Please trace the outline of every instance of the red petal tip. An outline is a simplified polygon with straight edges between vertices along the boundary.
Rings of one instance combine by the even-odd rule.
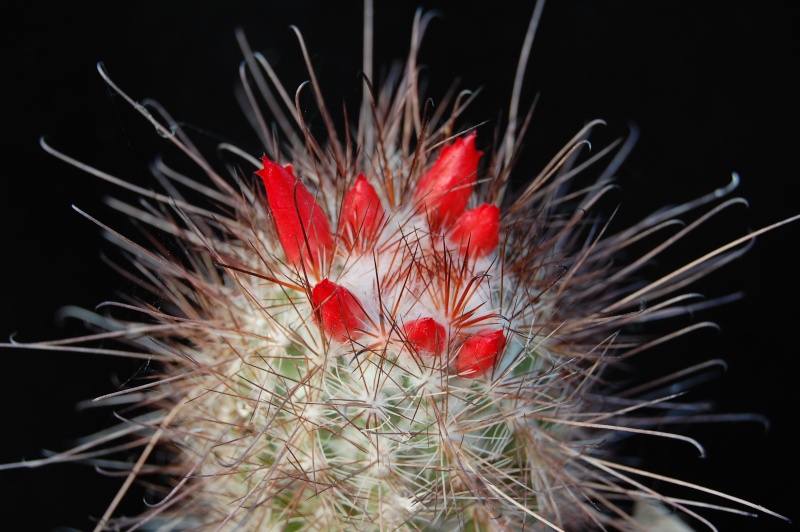
[[[453,143],[443,148],[435,162],[419,181],[415,194],[415,201],[419,202],[427,212],[433,228],[448,227],[464,210],[475,186],[478,163],[483,152],[475,150],[475,131],[460,137]]]
[[[269,208],[273,218],[280,242],[289,263],[298,264],[302,256],[307,266],[314,269],[320,264],[320,255],[330,258],[334,246],[327,217],[306,188],[294,175],[291,164],[284,167],[272,161],[265,154],[262,158],[263,169],[255,173],[264,181]]]
[[[428,317],[411,321],[405,324],[404,328],[407,344],[417,353],[435,356],[440,356],[445,349],[446,337],[445,327],[432,318]]]
[[[498,356],[505,347],[506,339],[501,330],[482,332],[465,340],[455,359],[454,363],[457,374],[462,377],[476,378],[481,376],[494,367]]]
[[[500,210],[497,206],[484,203],[477,208],[464,212],[455,222],[448,236],[450,243],[454,245],[459,246],[462,254],[468,254],[471,258],[485,256],[493,252],[497,247],[499,240],[499,224]]]
[[[354,184],[344,197],[338,231],[339,236],[351,250],[358,243],[362,249],[365,249],[378,233],[385,219],[385,213],[379,197],[373,186],[367,180],[363,174],[359,174]]]
[[[318,314],[322,322],[323,329],[329,337],[342,342],[359,337],[362,333],[363,324],[366,320],[366,315],[359,302],[347,289],[332,282],[325,278],[312,289],[312,298],[314,306],[318,309]]]

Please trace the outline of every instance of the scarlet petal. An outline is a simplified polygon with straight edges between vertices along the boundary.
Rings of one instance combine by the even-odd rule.
[[[500,211],[498,207],[484,203],[477,208],[464,212],[455,222],[448,236],[449,241],[453,244],[460,246],[462,254],[468,253],[470,257],[486,256],[495,250],[499,241],[499,219]]]
[[[475,150],[475,142],[476,132],[471,133],[458,139],[452,144],[442,149],[438,158],[431,168],[420,179],[415,195],[415,200],[423,205],[427,212],[433,228],[437,228],[441,226],[448,227],[464,210],[475,186],[478,162],[483,152]]]
[[[364,248],[377,234],[385,219],[385,213],[379,197],[374,188],[367,180],[363,174],[359,174],[353,186],[344,197],[338,231],[339,236],[351,249],[359,242]]]
[[[362,334],[361,328],[366,320],[366,315],[358,301],[347,289],[332,282],[325,278],[312,289],[312,300],[319,313],[325,333],[334,339],[342,342],[356,338]]]
[[[468,338],[463,344],[454,362],[456,371],[459,376],[474,378],[482,376],[494,366],[498,356],[505,347],[506,339],[501,330],[483,332]]]
[[[439,356],[445,349],[446,333],[444,326],[435,321],[433,318],[428,317],[412,321],[405,324],[404,331],[408,345],[412,347],[418,353],[435,356]]]
[[[313,269],[320,265],[321,255],[328,259],[332,254],[334,244],[327,217],[306,188],[293,174],[291,166],[283,167],[263,156],[262,161],[264,168],[256,172],[264,182],[269,206],[282,247],[289,263],[299,264],[302,256],[306,265]]]

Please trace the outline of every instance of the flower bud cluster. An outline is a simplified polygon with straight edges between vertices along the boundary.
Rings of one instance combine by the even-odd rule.
[[[288,264],[302,269],[309,282],[310,301],[317,321],[330,341],[341,344],[349,342],[361,350],[377,342],[396,351],[409,350],[416,356],[437,359],[435,364],[461,377],[478,378],[494,368],[506,345],[506,335],[496,316],[491,315],[492,303],[485,290],[467,294],[468,299],[451,306],[447,292],[449,285],[458,286],[476,275],[476,268],[487,268],[496,257],[500,228],[500,208],[484,203],[472,209],[466,209],[475,189],[481,151],[475,150],[476,133],[470,133],[445,146],[428,170],[419,178],[412,201],[388,214],[381,197],[365,175],[360,173],[343,197],[336,233],[332,232],[328,217],[309,191],[293,173],[291,165],[282,166],[263,156],[263,169],[257,172],[264,184],[270,213]],[[471,318],[469,326],[463,324],[464,311],[484,313],[483,319]],[[398,267],[408,272],[402,279],[394,274]],[[393,272],[384,272],[381,267],[391,264]]]

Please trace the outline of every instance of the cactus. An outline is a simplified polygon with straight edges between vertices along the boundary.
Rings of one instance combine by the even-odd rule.
[[[79,315],[99,331],[81,340],[121,342],[133,358],[144,354],[159,367],[159,375],[106,398],[131,404],[122,424],[76,449],[48,458],[48,462],[75,460],[120,469],[127,478],[96,528],[296,530],[575,530],[590,528],[637,529],[646,510],[668,507],[706,524],[690,502],[653,490],[650,483],[686,484],[609,457],[614,441],[632,434],[670,438],[703,449],[697,441],[660,429],[670,411],[685,415],[662,380],[625,387],[606,377],[614,365],[663,340],[635,335],[636,326],[694,310],[685,287],[742,254],[746,243],[784,221],[699,253],[698,258],[654,281],[643,281],[639,273],[646,263],[741,199],[727,199],[739,180],[682,205],[659,211],[619,231],[594,211],[610,191],[612,175],[631,145],[625,140],[589,153],[586,141],[600,122],[589,122],[532,181],[512,191],[510,181],[525,125],[514,105],[496,146],[488,127],[459,125],[462,97],[451,98],[451,118],[427,108],[417,83],[417,54],[428,18],[421,13],[415,21],[411,54],[400,78],[378,90],[367,80],[358,127],[337,133],[313,72],[299,94],[309,93],[321,112],[324,135],[314,134],[264,58],[245,49],[248,76],[282,126],[279,135],[268,125],[258,131],[266,153],[253,155],[225,146],[237,160],[229,176],[218,173],[169,115],[134,102],[99,68],[107,83],[198,165],[204,180],[178,176],[177,180],[205,198],[190,201],[171,184],[163,194],[120,181],[153,205],[114,203],[121,212],[174,238],[179,253],[143,247],[99,223],[133,257],[130,277],[159,300],[106,305],[142,315],[131,321],[108,314]],[[160,474],[159,500],[138,517],[114,517],[117,504],[135,480],[151,472]],[[710,489],[693,486],[728,503],[774,515],[765,508]],[[644,240],[657,242],[639,257],[622,265],[618,259]],[[45,142],[44,149],[72,165],[83,165]],[[693,216],[694,221],[662,238],[678,218]],[[141,450],[134,461],[114,461],[132,446]],[[100,179],[114,178],[90,167]],[[86,345],[86,353],[108,350]],[[252,97],[255,116],[264,116]]]

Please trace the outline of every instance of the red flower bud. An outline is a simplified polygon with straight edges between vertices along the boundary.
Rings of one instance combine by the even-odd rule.
[[[366,320],[366,315],[359,302],[348,290],[325,278],[312,289],[312,300],[319,313],[325,333],[334,339],[343,342],[361,336],[363,324]]]
[[[474,149],[476,133],[472,133],[459,138],[452,144],[443,148],[438,158],[433,165],[420,179],[415,194],[415,200],[423,205],[434,229],[441,226],[448,227],[464,210],[475,186],[478,161],[483,153]]]
[[[448,236],[449,241],[454,245],[459,245],[462,254],[469,253],[469,257],[478,257],[487,255],[496,249],[499,241],[499,221],[500,211],[497,206],[484,203],[477,208],[464,212],[455,222]]]
[[[358,241],[361,248],[365,248],[378,232],[385,219],[385,213],[379,197],[374,188],[367,180],[363,174],[359,174],[353,186],[344,197],[338,230],[339,237],[346,243],[348,249],[352,249]]]
[[[428,355],[438,356],[445,350],[446,334],[444,326],[440,324],[430,317],[426,317],[406,323],[404,327],[407,343],[415,352]]]
[[[333,241],[327,217],[306,188],[293,174],[291,164],[284,167],[270,160],[264,155],[262,159],[263,169],[255,172],[263,179],[270,211],[274,220],[279,239],[289,263],[298,265],[302,256],[307,267],[314,269],[320,265],[321,255],[330,260],[333,249]]]
[[[507,340],[500,329],[495,331],[484,331],[475,336],[470,337],[466,339],[458,353],[454,363],[458,376],[474,378],[482,376],[495,365],[498,356],[505,346]]]

